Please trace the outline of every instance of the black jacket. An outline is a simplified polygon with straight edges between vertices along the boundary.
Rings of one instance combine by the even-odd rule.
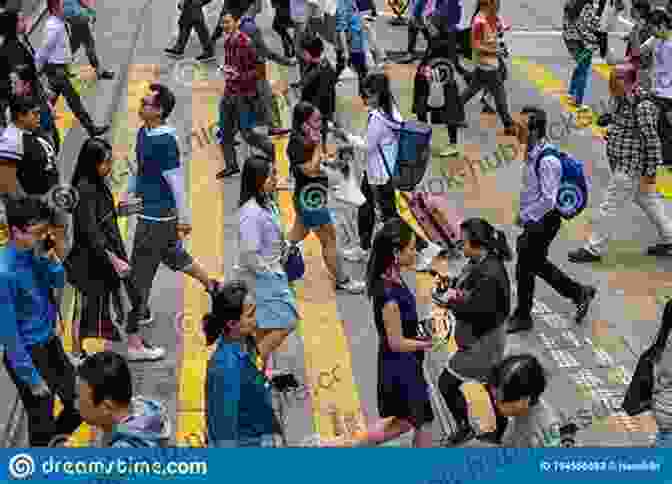
[[[36,68],[34,62],[34,58],[28,47],[21,41],[17,38],[8,38],[0,46],[0,98],[10,99],[11,89],[10,73],[16,73],[20,79],[34,83],[38,80]]]
[[[73,215],[74,225],[74,237],[73,248],[66,260],[66,268],[69,282],[84,292],[93,291],[110,291],[119,287],[120,280],[106,253],[107,249],[122,259],[128,261],[124,245],[117,222],[117,214],[112,193],[108,187],[95,184],[87,180],[81,180],[77,185],[80,199]]]
[[[17,178],[23,189],[28,195],[43,195],[49,192],[49,190],[57,184],[59,180],[59,173],[56,164],[56,152],[53,145],[47,136],[27,132],[23,134],[23,142],[24,152],[22,160],[18,163],[17,170]]]
[[[493,255],[489,255],[482,262],[475,264],[466,278],[456,289],[461,289],[467,293],[465,298],[452,304],[451,308],[457,320],[464,324],[457,324],[455,337],[459,348],[463,337],[458,330],[466,324],[470,326],[470,332],[474,337],[479,338],[504,323],[508,317],[511,309],[511,286],[507,270],[503,262]]]
[[[319,64],[309,66],[304,75],[302,83],[302,88],[301,101],[309,102],[317,107],[325,120],[332,119],[335,112],[336,97],[335,92],[336,83],[338,80],[338,75],[336,71],[325,58]]]

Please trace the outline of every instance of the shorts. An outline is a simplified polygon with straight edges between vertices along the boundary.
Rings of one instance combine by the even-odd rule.
[[[336,27],[336,32],[340,33],[343,32],[348,32],[352,30],[352,26],[353,18],[356,13],[354,5],[354,0],[338,0],[338,2],[335,17]]]
[[[309,208],[304,205],[306,204],[301,202],[296,194],[294,197],[294,206],[296,214],[303,226],[307,229],[316,229],[323,225],[333,224],[334,220],[331,209],[326,206],[318,208]]]
[[[257,272],[255,283],[256,312],[257,326],[260,329],[295,329],[298,318],[298,312],[295,297],[293,291],[289,286],[287,275],[273,272]]]

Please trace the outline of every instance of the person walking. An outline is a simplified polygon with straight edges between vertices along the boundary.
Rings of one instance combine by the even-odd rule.
[[[54,105],[59,96],[64,96],[71,110],[88,133],[90,137],[100,136],[109,130],[109,125],[101,126],[96,126],[86,110],[78,93],[75,89],[70,80],[69,66],[72,61],[72,56],[67,25],[64,19],[62,0],[47,0],[47,7],[49,14],[46,23],[46,34],[43,47],[39,49],[35,57],[35,62],[38,72],[44,72],[47,77],[55,98],[51,100]]]
[[[511,306],[511,287],[505,263],[513,257],[504,233],[496,229],[484,219],[473,218],[464,221],[461,225],[464,255],[469,261],[459,276],[446,287],[439,286],[433,293],[434,302],[452,312],[456,319],[455,336],[458,350],[440,376],[438,382],[439,389],[458,426],[457,430],[450,440],[454,446],[472,439],[477,434],[470,422],[467,402],[460,387],[466,382],[473,381],[486,385],[489,381],[491,368],[500,362],[504,354],[506,339],[505,322],[509,315]],[[497,422],[500,433],[505,423],[498,417]]]
[[[131,269],[118,225],[118,216],[108,179],[112,171],[112,147],[106,140],[92,137],[84,143],[80,151],[71,184],[79,194],[79,202],[74,213],[74,234],[73,247],[67,258],[68,278],[71,284],[79,290],[84,299],[78,331],[72,331],[75,337],[74,352],[84,358],[83,341],[87,338],[101,338],[114,341],[122,341],[120,329],[113,323],[110,308],[111,302],[119,300],[123,285],[132,304],[132,311],[127,316],[122,304],[115,304],[119,323],[126,320],[125,330],[128,346],[128,360],[133,361],[152,361],[162,359],[166,349],[152,346],[141,337],[137,320],[143,314],[140,297],[134,281],[129,277]]]
[[[664,201],[656,189],[656,178],[657,168],[662,162],[662,146],[658,128],[658,119],[661,113],[655,102],[648,98],[645,92],[635,87],[637,73],[635,65],[617,65],[610,79],[611,96],[617,100],[612,122],[609,126],[607,136],[607,154],[612,174],[599,210],[599,215],[593,223],[593,232],[584,247],[569,253],[569,260],[576,263],[600,262],[608,248],[608,244],[614,229],[615,218],[622,215],[622,210],[627,201],[632,201],[640,207],[657,229],[661,241],[647,249],[647,254],[653,256],[672,256],[672,218],[666,213]]]
[[[557,198],[562,174],[562,166],[560,160],[552,154],[538,158],[543,154],[545,149],[552,146],[547,140],[547,114],[542,109],[534,106],[526,106],[521,113],[528,115],[528,152],[523,172],[524,180],[520,198],[520,205],[517,223],[523,228],[523,232],[517,239],[517,256],[516,268],[517,290],[517,305],[509,323],[509,333],[531,330],[533,326],[532,313],[535,284],[535,279],[538,275],[557,292],[575,303],[577,308],[575,319],[577,324],[583,321],[596,294],[596,289],[591,286],[584,286],[573,280],[552,263],[548,258],[549,247],[559,232],[562,222],[562,217],[556,207]]]
[[[165,49],[165,54],[171,57],[180,59],[184,57],[184,52],[192,30],[196,30],[202,46],[202,52],[195,60],[202,62],[208,62],[215,59],[213,46],[202,8],[213,0],[180,0],[178,7],[180,14],[178,21],[179,30],[177,39],[173,47]]]
[[[64,10],[64,16],[70,30],[71,50],[73,57],[82,45],[84,45],[89,62],[95,71],[98,79],[110,80],[114,78],[114,73],[100,67],[99,59],[97,55],[94,36],[91,27],[95,19],[95,12],[93,9],[93,0],[63,0]],[[85,1],[86,5],[81,4]]]

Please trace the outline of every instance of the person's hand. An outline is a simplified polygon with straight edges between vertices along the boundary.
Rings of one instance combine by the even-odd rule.
[[[126,261],[119,257],[111,253],[110,254],[110,259],[113,266],[116,272],[120,275],[125,275],[131,271],[131,267]]]
[[[38,384],[30,385],[30,390],[33,397],[38,398],[47,398],[51,395],[51,391],[42,379]]]
[[[421,351],[430,351],[434,348],[434,343],[432,339],[428,339],[430,340],[418,340],[419,345]]]
[[[654,193],[657,191],[656,184],[656,175],[652,176],[641,176],[640,181],[640,191],[643,193]]]
[[[178,237],[183,240],[184,239],[190,235],[192,231],[192,226],[189,224],[178,224],[177,227]]]

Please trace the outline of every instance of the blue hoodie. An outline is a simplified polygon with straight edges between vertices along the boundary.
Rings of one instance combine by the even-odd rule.
[[[47,343],[54,334],[57,310],[50,300],[50,288],[63,288],[65,284],[65,274],[62,264],[50,262],[47,258],[36,256],[33,250],[20,250],[11,242],[0,249],[0,317],[2,332],[2,342],[7,345],[10,365],[20,379],[30,385],[36,385],[43,381],[33,363],[30,352],[31,346]]]
[[[165,447],[169,442],[172,433],[170,420],[166,408],[161,402],[139,396],[132,399],[129,416],[124,422],[116,425],[109,437],[109,441],[106,447],[118,448],[157,447]]]

